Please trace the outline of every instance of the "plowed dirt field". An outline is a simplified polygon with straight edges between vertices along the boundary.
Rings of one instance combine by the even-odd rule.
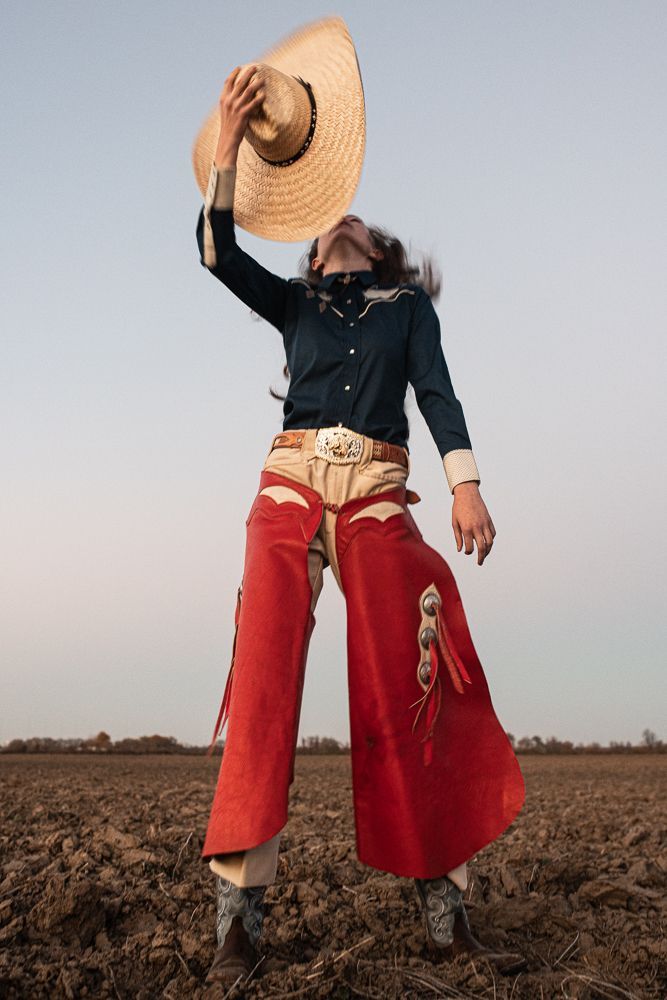
[[[273,969],[229,994],[234,998],[407,998],[474,997],[543,1000],[550,998],[664,998],[667,994],[666,891],[667,885],[667,756],[639,755],[519,757],[527,788],[527,804],[507,833],[479,853],[471,865],[466,903],[473,932],[485,943],[524,952],[530,968],[516,977],[501,977],[482,961],[436,964],[424,955],[425,928],[413,882],[360,865],[355,854],[349,757],[297,755],[288,826],[283,835],[277,882],[267,889],[262,952]],[[202,986],[214,951],[214,878],[200,854],[220,759],[186,756],[3,755],[0,759],[0,997],[11,998],[210,998]]]

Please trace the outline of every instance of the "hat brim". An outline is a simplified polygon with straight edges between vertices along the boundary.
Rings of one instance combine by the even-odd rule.
[[[330,17],[307,24],[282,40],[254,62],[263,62],[284,73],[300,77],[311,84],[317,107],[317,122],[312,141],[304,155],[288,166],[279,167],[265,162],[244,137],[238,152],[233,212],[235,223],[255,235],[269,239],[290,242],[312,239],[329,230],[347,211],[358,186],[364,157],[366,132],[364,92],[357,56],[350,34],[342,18]],[[197,135],[193,149],[193,164],[198,188],[205,194],[219,136],[220,116],[216,106]]]

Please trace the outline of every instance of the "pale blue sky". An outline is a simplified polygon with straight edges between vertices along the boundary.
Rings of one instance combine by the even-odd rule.
[[[281,338],[199,264],[194,232],[201,201],[191,166],[191,144],[233,66],[255,59],[291,30],[323,15],[344,16],[356,45],[365,89],[368,131],[362,179],[350,210],[393,231],[415,252],[434,253],[445,277],[437,307],[454,387],[464,409],[482,479],[481,491],[498,531],[493,551],[482,567],[454,547],[450,497],[436,447],[410,395],[412,486],[423,498],[413,513],[423,533],[453,567],[499,719],[511,733],[583,740],[638,740],[647,725],[665,739],[665,380],[667,131],[665,124],[667,6],[661,2],[479,2],[352,4],[163,2],[25,2],[6,9],[0,41],[3,111],[1,215],[1,615],[3,685],[0,742],[16,736],[85,736],[106,728],[113,738],[159,732],[204,745],[211,736],[230,659],[234,605],[243,562],[244,525],[271,437],[281,428],[282,406],[268,395],[269,383],[283,390]],[[328,568],[309,657],[300,733],[348,738],[344,601]],[[293,275],[306,244],[273,244],[236,229],[240,245],[277,274]]]

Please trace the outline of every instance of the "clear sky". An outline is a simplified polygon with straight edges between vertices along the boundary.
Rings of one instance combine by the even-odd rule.
[[[639,740],[646,726],[665,739],[665,441],[667,4],[642,0],[585,0],[358,4],[174,2],[24,2],[5,9],[0,45],[3,103],[1,214],[1,657],[0,742],[14,737],[167,734],[198,745],[210,740],[230,659],[235,599],[243,565],[244,525],[271,437],[282,427],[282,404],[269,397],[269,384],[284,392],[282,340],[200,265],[194,229],[201,202],[191,165],[192,142],[234,65],[255,60],[288,32],[321,16],[341,15],[355,41],[364,84],[368,131],[362,179],[349,210],[396,233],[414,253],[433,253],[445,276],[437,307],[452,381],[465,413],[482,480],[481,491],[497,529],[494,549],[482,567],[454,546],[451,500],[438,452],[412,395],[407,399],[416,523],[453,568],[498,717],[509,732],[586,741]],[[344,600],[327,568],[308,662],[300,734],[349,738]],[[240,245],[277,274],[293,276],[306,244],[266,242],[236,228]]]

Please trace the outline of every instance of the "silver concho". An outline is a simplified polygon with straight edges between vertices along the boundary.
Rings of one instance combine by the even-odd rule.
[[[435,616],[437,607],[440,607],[440,600],[437,594],[430,592],[424,598],[422,604],[423,610],[430,616]]]
[[[429,661],[424,661],[420,664],[419,671],[419,677],[423,684],[428,684],[431,674],[431,665]]]
[[[422,631],[420,635],[420,641],[422,646],[428,650],[431,639],[432,640],[437,643],[437,635],[434,629],[430,627],[425,627]]]

